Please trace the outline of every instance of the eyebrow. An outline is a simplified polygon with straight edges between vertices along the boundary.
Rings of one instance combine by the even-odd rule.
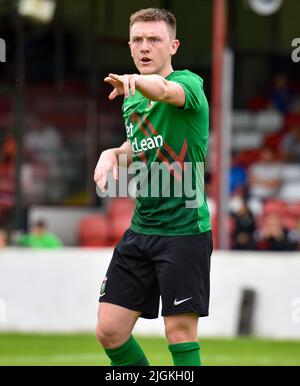
[[[151,38],[161,39],[161,37],[157,35],[150,35],[145,37],[148,39]],[[142,38],[145,36],[141,35],[134,35],[130,38],[132,39],[137,38]]]

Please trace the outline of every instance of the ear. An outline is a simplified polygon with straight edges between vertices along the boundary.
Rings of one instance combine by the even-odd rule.
[[[176,54],[178,49],[180,45],[180,41],[177,39],[176,39],[172,41],[171,50],[171,55],[175,55]]]

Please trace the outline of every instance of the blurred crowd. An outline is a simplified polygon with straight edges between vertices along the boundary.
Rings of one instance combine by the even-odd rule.
[[[17,149],[16,143],[14,138],[11,132],[0,127],[0,227],[8,227],[12,218],[12,214],[15,203],[15,165]]]
[[[269,120],[274,113],[273,117],[282,116],[281,124],[270,133],[266,133],[262,138],[260,146],[233,152],[230,176],[229,226],[231,231],[231,248],[238,250],[294,251],[300,249],[300,93],[300,89],[291,84],[285,75],[279,74],[275,79],[273,91],[264,100],[260,99],[261,105],[256,107],[263,111],[267,111]]]

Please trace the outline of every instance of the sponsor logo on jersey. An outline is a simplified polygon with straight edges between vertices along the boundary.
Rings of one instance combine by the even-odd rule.
[[[126,125],[126,129],[127,137],[131,145],[133,153],[137,154],[138,153],[145,152],[149,150],[155,149],[163,147],[164,143],[164,141],[162,135],[158,135],[151,137],[145,138],[140,141],[137,140],[137,138],[134,138],[134,126],[131,122],[129,125]]]
[[[137,137],[132,140],[130,140],[132,150],[135,154],[162,147],[163,145],[163,139],[162,135],[157,135],[159,136],[156,136],[144,139],[142,141],[138,142]]]

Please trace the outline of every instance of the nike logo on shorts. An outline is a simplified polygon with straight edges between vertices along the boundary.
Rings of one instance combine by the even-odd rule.
[[[191,297],[189,298],[178,301],[177,300],[176,298],[174,301],[174,305],[177,306],[193,298]]]

